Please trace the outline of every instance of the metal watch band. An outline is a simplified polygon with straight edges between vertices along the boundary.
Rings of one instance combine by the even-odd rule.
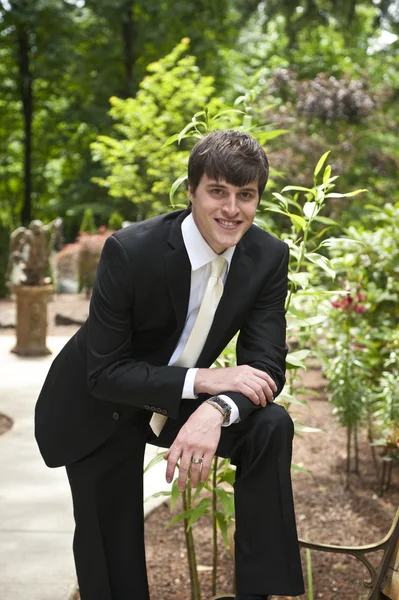
[[[215,396],[210,398],[205,401],[206,402],[210,404],[216,409],[224,416],[224,420],[223,423],[228,423],[230,419],[231,410],[231,406],[224,400],[217,396]]]

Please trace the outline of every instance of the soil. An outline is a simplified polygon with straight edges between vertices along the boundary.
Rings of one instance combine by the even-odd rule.
[[[364,434],[360,438],[359,474],[351,473],[348,486],[346,480],[346,433],[334,420],[325,392],[325,383],[318,368],[310,368],[304,376],[304,383],[314,391],[306,397],[308,407],[294,407],[291,414],[305,425],[322,429],[324,433],[307,433],[295,436],[293,462],[307,469],[311,476],[293,471],[293,484],[299,537],[310,541],[344,545],[362,545],[380,541],[388,532],[399,503],[399,469],[394,468],[390,487],[382,497],[377,494],[378,484],[369,446]],[[146,551],[151,600],[190,600],[190,591],[183,526],[179,524],[165,530],[165,525],[171,518],[169,506],[167,501],[149,515],[146,521]],[[366,596],[363,580],[367,575],[365,568],[355,559],[346,555],[311,552],[314,599],[331,600],[360,600]],[[84,321],[88,311],[88,300],[82,295],[62,295],[55,297],[49,305],[49,335],[71,335],[78,329],[76,325],[55,325],[56,313]],[[211,531],[209,519],[204,516],[194,527],[203,600],[211,599]],[[219,560],[218,593],[231,593],[233,586],[233,562],[229,551],[219,544]],[[13,309],[13,303],[9,300],[0,300],[0,323]],[[303,567],[306,574],[306,554],[302,550]],[[10,335],[12,329],[0,329],[1,333]]]

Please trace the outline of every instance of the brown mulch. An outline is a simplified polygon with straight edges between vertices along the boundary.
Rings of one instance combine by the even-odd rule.
[[[306,384],[318,391],[317,395],[307,397],[309,408],[293,407],[292,414],[305,424],[322,429],[324,433],[309,433],[295,437],[293,462],[309,469],[312,477],[296,472],[292,474],[299,536],[310,541],[347,545],[361,545],[378,541],[388,532],[399,503],[399,473],[394,470],[391,487],[381,498],[376,493],[377,483],[369,446],[364,435],[360,441],[360,474],[351,473],[349,488],[345,484],[346,433],[331,416],[331,407],[325,397],[323,380],[318,369],[311,369],[305,376]],[[190,591],[183,526],[179,524],[165,530],[164,526],[171,517],[168,504],[164,503],[146,519],[146,548],[151,600],[190,600]],[[353,558],[343,555],[312,552],[312,563],[314,598],[325,600],[359,600],[365,597],[365,589],[362,583],[367,574],[363,566]],[[55,314],[84,320],[88,310],[88,300],[82,295],[63,295],[55,297],[49,304],[49,335],[71,335],[78,329],[78,325],[55,325]],[[211,532],[209,519],[204,517],[194,526],[201,585],[204,600],[211,598]],[[232,591],[233,570],[231,555],[219,545],[219,562],[218,593]],[[0,300],[0,321],[11,314],[13,307],[12,300]],[[12,329],[0,329],[0,334],[11,335]],[[306,573],[305,552],[302,551],[304,573]],[[308,600],[306,594],[300,598]]]

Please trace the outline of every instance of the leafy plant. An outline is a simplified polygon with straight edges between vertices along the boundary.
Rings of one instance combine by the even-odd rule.
[[[223,100],[210,98],[214,90],[213,78],[201,75],[194,57],[187,54],[189,47],[189,38],[184,38],[168,55],[147,66],[147,75],[140,84],[139,90],[134,98],[122,99],[111,97],[111,116],[114,120],[114,136],[99,136],[92,146],[93,159],[102,163],[108,173],[107,177],[97,177],[92,180],[106,188],[111,196],[118,198],[124,197],[130,199],[136,207],[136,216],[143,218],[169,209],[169,196],[170,180],[178,176],[186,164],[188,157],[188,147],[184,144],[173,152],[163,146],[164,141],[177,130],[182,129],[193,113],[208,102],[211,111],[223,108]]]
[[[325,320],[317,315],[309,315],[308,304],[300,310],[300,303],[295,306],[294,298],[318,301],[330,293],[317,286],[320,281],[320,276],[326,275],[330,278],[335,277],[335,272],[328,258],[319,251],[325,250],[331,245],[343,244],[348,240],[330,239],[323,236],[331,225],[336,225],[334,221],[320,214],[330,198],[341,196],[353,196],[364,190],[341,194],[334,192],[336,177],[331,175],[331,168],[328,164],[321,173],[329,153],[327,152],[319,160],[314,171],[314,184],[312,188],[297,186],[287,186],[279,193],[273,193],[274,202],[262,200],[261,207],[266,211],[276,213],[284,218],[284,224],[288,222],[290,226],[287,231],[283,224],[281,236],[289,246],[291,256],[289,278],[289,289],[286,305],[292,328],[300,332],[301,340],[305,337],[303,331],[305,329],[310,340],[312,328]],[[233,496],[220,483],[230,483],[231,474],[227,463],[223,461],[221,474],[216,458],[208,481],[193,494],[190,481],[182,495],[183,509],[169,524],[184,520],[191,586],[192,600],[200,600],[201,596],[197,571],[194,540],[192,532],[192,525],[198,518],[209,513],[212,505],[212,513],[214,538],[213,549],[213,592],[216,592],[216,571],[217,567],[216,544],[216,535],[217,527],[221,529],[225,544],[227,540],[227,524],[233,517]],[[218,113],[211,118],[209,110],[206,108],[194,115],[190,123],[177,134],[168,139],[165,145],[191,138],[198,139],[219,125],[219,121],[224,113]],[[308,348],[288,353],[287,366],[290,371],[290,381],[277,400],[290,409],[292,404],[302,404],[301,400],[295,396],[295,383],[298,371],[306,368],[305,360],[311,352]],[[222,366],[234,364],[234,343],[222,355]],[[176,179],[170,190],[171,203],[180,185],[187,178],[185,173]],[[315,430],[295,421],[296,432],[310,432]],[[204,490],[211,495],[212,500],[208,497],[199,500],[199,494]],[[247,119],[245,113],[243,123],[252,126],[251,119]],[[172,498],[177,489],[176,479],[172,488]],[[261,215],[257,220],[257,225],[265,224]],[[313,280],[317,282],[315,287],[310,287]],[[222,506],[222,512],[217,509],[218,504]],[[324,227],[320,232],[320,224]]]

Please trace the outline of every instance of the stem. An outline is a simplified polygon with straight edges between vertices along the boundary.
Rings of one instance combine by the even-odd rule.
[[[212,595],[216,595],[217,581],[218,556],[217,549],[217,520],[216,516],[217,502],[216,488],[217,484],[217,475],[218,457],[215,455],[213,463],[212,498],[212,533],[213,553],[212,576]]]
[[[314,600],[313,589],[312,565],[311,558],[311,551],[307,547],[306,552],[307,576],[308,588],[308,600]]]
[[[346,488],[349,488],[350,466],[351,443],[351,438],[352,430],[351,425],[347,425],[347,452],[346,473]]]
[[[191,592],[191,600],[201,600],[200,586],[199,583],[196,559],[195,547],[192,528],[188,526],[189,518],[184,518],[184,527],[186,544],[188,560]],[[189,481],[186,489],[182,494],[183,507],[184,513],[191,508],[191,485]]]
[[[370,446],[374,468],[375,468],[377,483],[379,480],[380,474],[380,470],[378,461],[375,449],[375,446],[373,446],[373,437],[371,423],[371,419],[370,410],[368,410],[368,441]]]
[[[355,473],[359,475],[359,456],[358,437],[358,427],[357,422],[354,427],[354,436],[355,456]]]
[[[296,275],[300,271],[304,258],[306,250],[306,247],[308,236],[313,218],[315,215],[316,207],[315,205],[313,212],[308,221],[307,226],[304,230],[304,235],[299,256],[295,273]],[[295,290],[294,289],[296,286],[294,282],[291,282],[289,293],[286,304],[286,310],[288,310],[291,300]]]

